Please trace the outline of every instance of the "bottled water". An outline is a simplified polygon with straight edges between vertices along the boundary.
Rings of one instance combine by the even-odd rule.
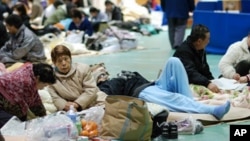
[[[77,115],[74,109],[74,106],[72,105],[70,105],[70,108],[68,112],[67,111],[67,116],[71,119],[74,124],[76,124],[77,119]]]

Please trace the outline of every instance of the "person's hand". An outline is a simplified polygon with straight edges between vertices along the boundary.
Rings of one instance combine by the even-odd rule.
[[[73,102],[67,102],[64,108],[65,112],[66,111],[70,110],[70,106],[73,105],[75,109],[76,112],[78,110],[76,110],[79,106],[77,103]]]
[[[78,109],[79,108],[79,104],[78,104],[75,102],[73,102],[73,105],[75,109]]]
[[[215,93],[220,93],[220,88],[219,90],[218,86],[213,83],[209,83],[207,87],[208,89]]]
[[[240,77],[241,78],[237,81],[240,83],[247,83],[248,81],[248,80],[247,76],[244,76]]]
[[[233,75],[233,79],[239,81],[241,77],[240,74],[236,73]]]

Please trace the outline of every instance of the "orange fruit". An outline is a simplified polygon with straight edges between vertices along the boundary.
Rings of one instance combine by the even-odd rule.
[[[87,121],[86,127],[85,125],[84,130],[91,131],[97,129],[97,124],[95,122],[91,121],[89,121],[88,123]]]
[[[98,126],[97,123],[92,121],[91,123],[93,127],[93,129],[97,129]]]
[[[89,136],[89,132],[86,130],[82,130],[80,134],[82,136]]]
[[[87,124],[87,121],[84,119],[83,120],[82,118],[81,123],[83,129]]]
[[[98,130],[96,129],[89,132],[89,137],[94,137],[98,136]]]
[[[89,124],[87,124],[84,128],[84,130],[90,131],[93,130],[92,126]]]

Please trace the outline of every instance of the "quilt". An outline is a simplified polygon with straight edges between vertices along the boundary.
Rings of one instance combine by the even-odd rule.
[[[191,84],[190,87],[193,93],[194,99],[202,103],[213,105],[219,105],[224,103],[229,100],[231,103],[231,107],[228,113],[220,120],[218,120],[213,116],[209,114],[202,114],[186,113],[174,112],[170,112],[168,119],[170,121],[174,121],[184,119],[190,116],[191,116],[196,119],[201,121],[204,125],[208,125],[215,124],[223,122],[227,122],[243,120],[250,119],[250,87],[245,84],[239,84],[233,80],[228,80],[223,78],[219,80],[215,80],[218,81],[215,83],[221,83],[220,87],[221,91],[220,93],[214,93],[205,87],[204,86],[196,85]]]

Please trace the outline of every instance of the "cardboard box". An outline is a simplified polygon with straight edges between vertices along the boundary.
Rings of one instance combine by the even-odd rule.
[[[239,11],[241,10],[241,0],[223,0],[223,10],[227,10],[225,11],[231,10],[236,11],[234,10]]]

